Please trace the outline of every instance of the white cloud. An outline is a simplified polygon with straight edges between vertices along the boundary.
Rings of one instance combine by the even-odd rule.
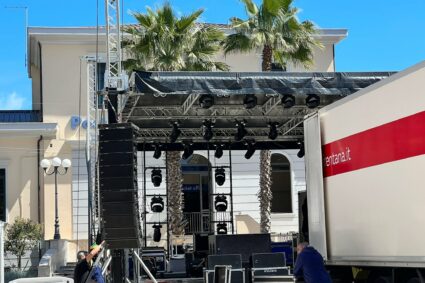
[[[0,93],[0,110],[19,110],[23,109],[25,100],[25,98],[21,96],[14,91],[8,94]]]

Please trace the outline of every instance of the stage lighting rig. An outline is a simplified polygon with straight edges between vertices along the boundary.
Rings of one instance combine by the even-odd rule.
[[[226,211],[228,207],[228,203],[227,198],[225,195],[217,195],[215,198],[214,206],[215,206],[216,211],[220,212],[224,212]]]
[[[236,120],[237,131],[235,135],[235,141],[240,141],[246,136],[247,132],[246,127],[245,129],[246,124],[246,120],[244,120],[240,121]]]
[[[212,106],[214,105],[214,96],[210,94],[204,94],[200,96],[199,101],[199,105],[204,109],[208,109]]]
[[[279,123],[277,122],[270,122],[268,123],[269,129],[270,127],[269,133],[268,135],[269,139],[274,140],[278,137],[278,132],[277,128],[279,125]]]
[[[183,145],[184,149],[182,157],[182,159],[186,160],[187,159],[191,156],[194,152],[192,145],[192,143],[190,142],[185,142]]]
[[[155,143],[154,146],[154,152],[153,156],[155,159],[159,159],[161,157],[162,153],[160,147],[161,146],[157,143]]]
[[[245,157],[246,159],[250,159],[252,157],[256,150],[255,147],[255,141],[253,140],[247,140],[246,142],[247,148],[247,152],[246,150]]]
[[[214,153],[215,158],[216,158],[220,159],[223,155],[223,145],[221,144],[217,144],[216,146],[215,155]]]
[[[151,208],[152,212],[157,213],[161,213],[164,209],[164,201],[162,197],[160,196],[153,196],[151,200]]]
[[[214,122],[213,122],[210,120],[204,120],[203,123],[202,128],[203,136],[204,140],[209,141],[213,138],[214,134],[212,129],[214,126]]]
[[[257,104],[257,97],[253,94],[246,94],[243,101],[244,106],[246,109],[250,109],[254,108]]]
[[[320,104],[320,97],[318,95],[314,94],[308,94],[306,98],[306,104],[308,108],[312,109],[318,107]]]
[[[295,98],[294,96],[289,94],[285,94],[281,99],[281,103],[283,106],[283,108],[288,109],[294,106],[295,104]]]
[[[151,172],[151,180],[154,186],[155,187],[159,187],[162,181],[162,176],[161,169],[157,168],[153,168]]]
[[[227,234],[228,230],[227,229],[227,223],[218,223],[217,226],[217,234],[218,234],[222,235]]]
[[[177,140],[181,133],[181,130],[179,128],[179,123],[177,122],[173,122],[172,125],[172,131],[170,135],[170,142],[173,143]]]
[[[225,169],[222,167],[220,167],[215,169],[215,180],[218,186],[222,186],[224,184],[225,180]]]

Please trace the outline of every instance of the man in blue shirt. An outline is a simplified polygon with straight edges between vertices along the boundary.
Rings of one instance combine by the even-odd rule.
[[[294,274],[297,279],[304,278],[304,282],[309,283],[332,283],[331,279],[325,268],[323,258],[317,250],[310,246],[307,245],[309,244],[305,242],[297,245],[297,250],[298,256],[295,265],[294,270]]]

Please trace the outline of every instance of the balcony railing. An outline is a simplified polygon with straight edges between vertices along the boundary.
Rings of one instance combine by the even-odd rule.
[[[194,212],[184,213],[184,217],[187,222],[187,224],[185,228],[185,233],[188,234],[208,233],[209,232],[210,220],[210,216],[208,211],[206,212]]]
[[[27,122],[42,122],[41,111],[35,110],[1,110],[0,113],[0,123],[17,123],[22,122],[20,123]]]

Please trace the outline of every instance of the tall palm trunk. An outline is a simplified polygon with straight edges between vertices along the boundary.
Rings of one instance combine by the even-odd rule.
[[[260,190],[258,193],[258,199],[260,203],[260,229],[262,233],[269,233],[271,226],[270,216],[271,212],[271,205],[272,195],[271,188],[272,182],[271,173],[271,154],[270,150],[261,150],[260,155]]]
[[[262,233],[270,233],[271,223],[270,217],[271,211],[271,204],[272,196],[271,187],[272,183],[271,174],[271,152],[268,150],[262,150],[260,154],[260,190],[258,194],[258,198],[260,203],[260,229]],[[272,47],[269,45],[264,45],[262,53],[262,71],[271,71],[272,63]]]
[[[166,153],[168,193],[168,216],[169,228],[174,236],[180,236],[184,235],[184,230],[185,226],[183,216],[183,204],[182,181],[183,181],[180,163],[180,152],[176,151],[167,151]]]
[[[264,45],[262,53],[262,71],[271,71],[272,69],[272,53],[273,51],[271,46],[269,45]]]

